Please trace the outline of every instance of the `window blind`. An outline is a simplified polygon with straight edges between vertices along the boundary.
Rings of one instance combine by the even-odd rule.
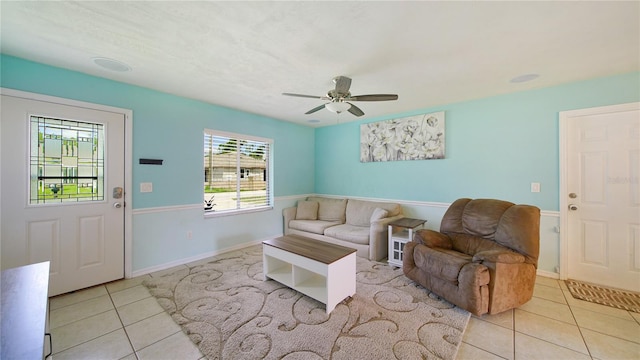
[[[252,137],[243,135],[220,132],[212,130],[204,130],[204,202],[205,212],[234,212],[259,208],[272,208],[272,199],[270,179],[270,158],[272,140]]]

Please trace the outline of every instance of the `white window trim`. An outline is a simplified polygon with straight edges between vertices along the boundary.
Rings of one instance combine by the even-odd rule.
[[[268,205],[264,206],[242,209],[215,211],[204,211],[203,209],[204,218],[213,218],[238,215],[273,210],[274,206],[273,181],[273,166],[274,140],[272,139],[237,133],[228,132],[205,128],[203,132],[203,142],[205,133],[206,134],[244,140],[263,142],[269,144],[269,152],[267,168],[267,173],[268,179],[267,183],[268,187],[267,189]],[[238,175],[237,179],[237,183],[239,183],[240,179]],[[204,152],[203,154],[203,164],[204,162]]]

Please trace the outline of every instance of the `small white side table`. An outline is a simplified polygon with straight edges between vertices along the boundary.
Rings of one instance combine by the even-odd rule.
[[[407,218],[402,218],[388,224],[389,241],[388,244],[389,247],[388,252],[388,263],[398,267],[403,267],[403,251],[406,243],[412,240],[414,230],[422,226],[426,223],[427,220]],[[394,228],[399,228],[400,230],[394,232]]]

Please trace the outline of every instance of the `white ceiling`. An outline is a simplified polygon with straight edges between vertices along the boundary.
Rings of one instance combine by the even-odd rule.
[[[435,2],[204,2],[86,2],[11,2],[2,0],[0,4],[2,53],[270,117],[312,126],[321,126],[359,119],[348,113],[337,114],[322,110],[311,115],[303,115],[307,110],[322,104],[323,100],[281,96],[283,91],[322,96],[333,87],[332,78],[341,74],[352,78],[351,94],[394,93],[400,95],[397,101],[355,103],[365,112],[364,119],[377,117],[478,98],[640,70],[640,2]],[[132,68],[130,72],[115,72],[99,67],[91,59],[95,57],[106,57],[126,63]],[[539,78],[529,82],[511,83],[510,78],[529,73],[540,74]]]

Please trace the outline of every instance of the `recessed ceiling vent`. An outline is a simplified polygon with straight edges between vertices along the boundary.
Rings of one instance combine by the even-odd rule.
[[[103,68],[111,71],[122,72],[127,72],[131,70],[131,67],[126,64],[119,61],[107,58],[101,57],[96,57],[92,59],[95,64]]]
[[[540,76],[537,74],[532,73],[530,74],[526,74],[515,77],[510,80],[511,83],[521,83],[531,81],[538,78]]]

